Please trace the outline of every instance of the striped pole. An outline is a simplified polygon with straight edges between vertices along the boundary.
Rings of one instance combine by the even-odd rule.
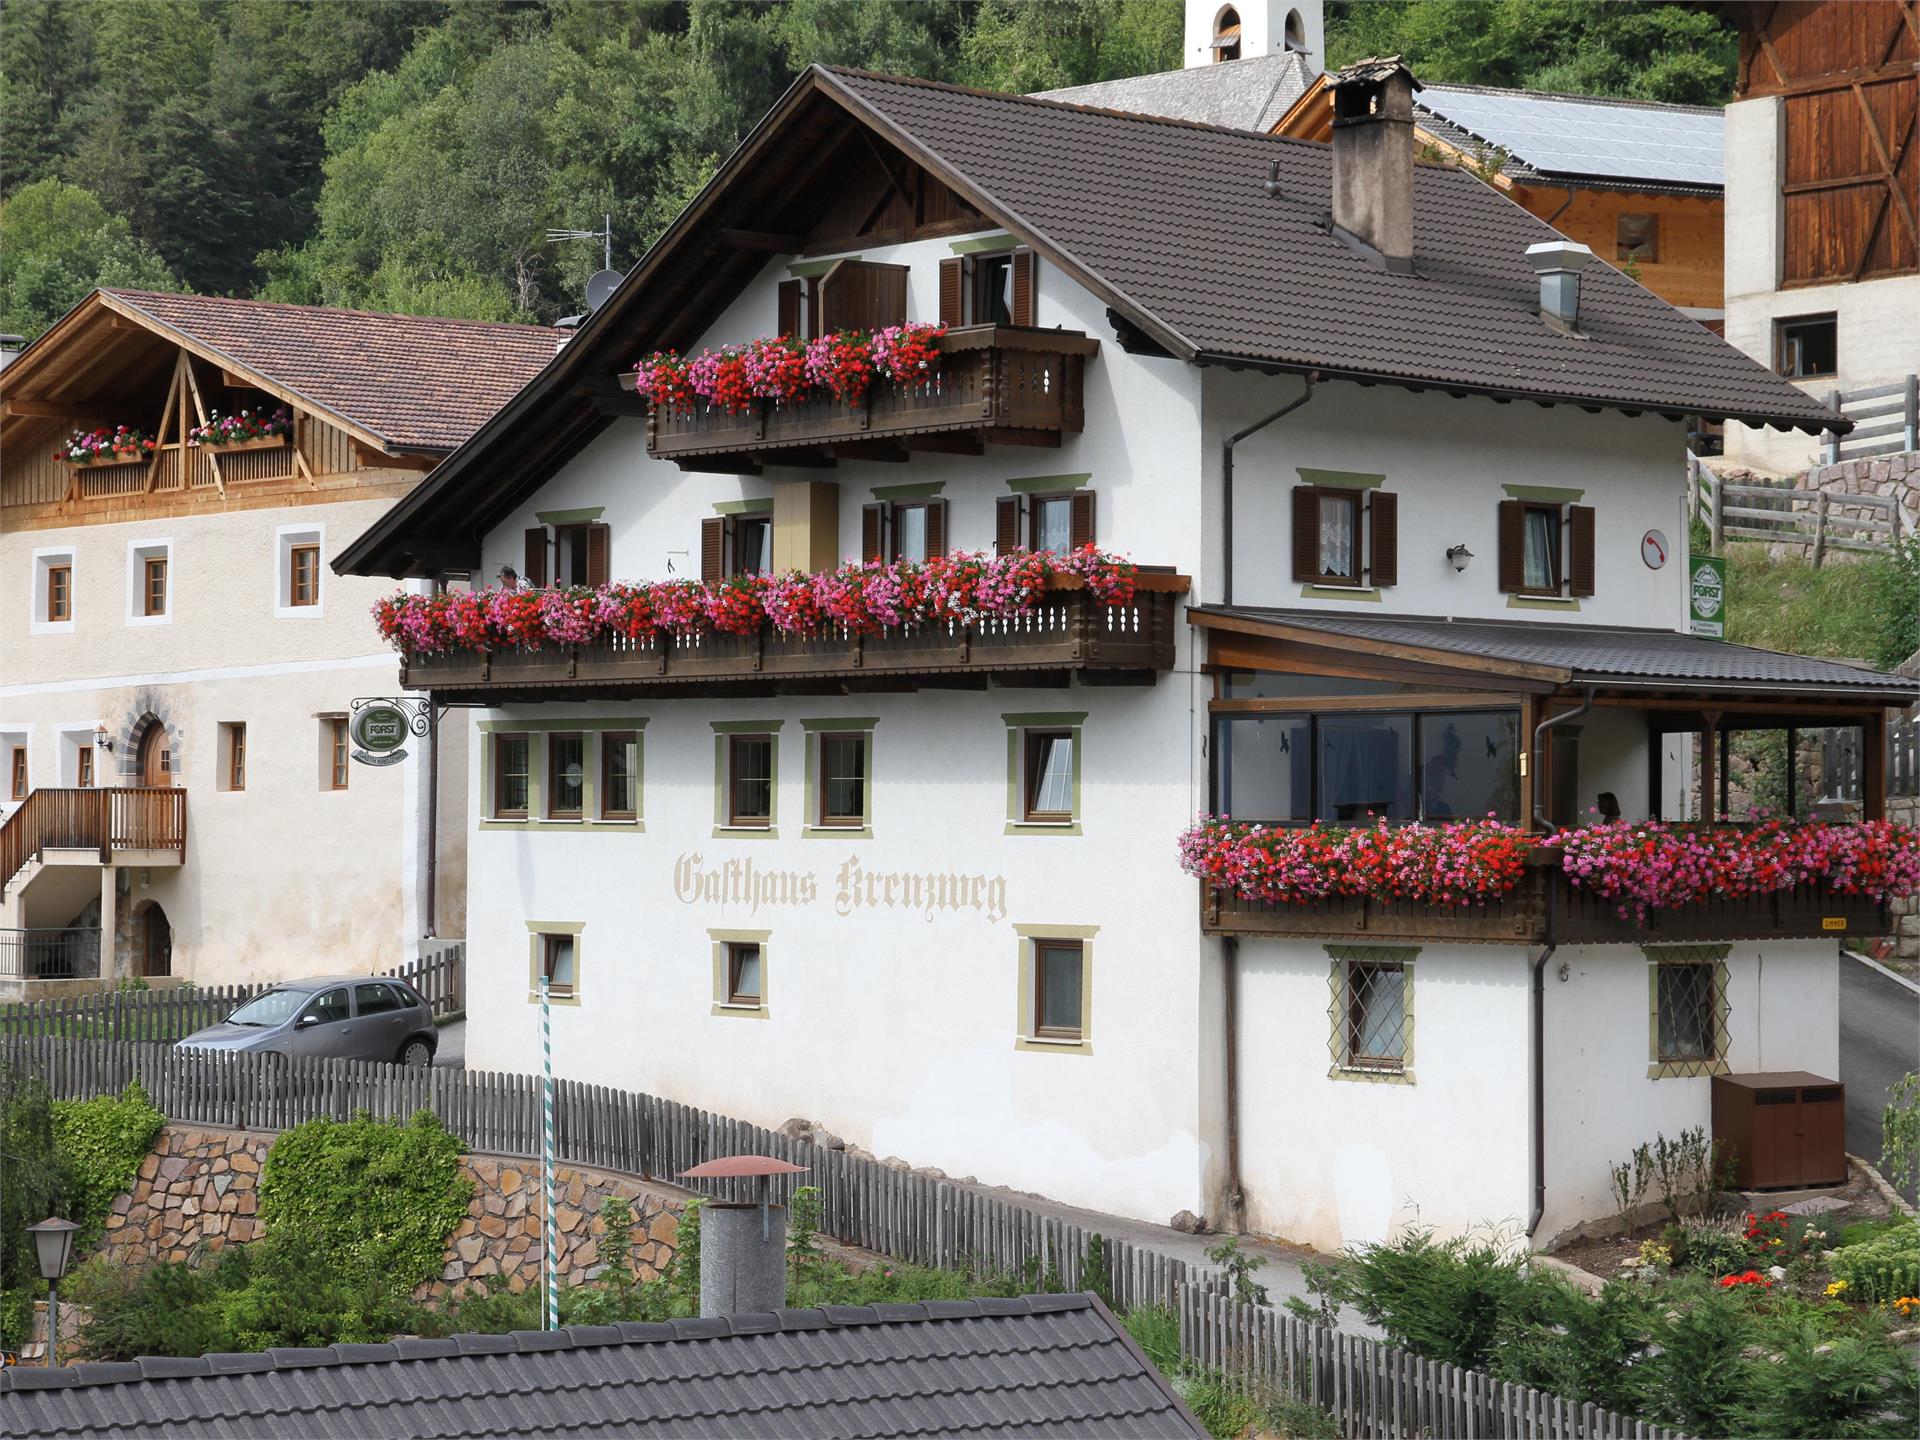
[[[543,1130],[542,1163],[544,1199],[545,1278],[545,1328],[550,1331],[559,1329],[557,1274],[558,1267],[554,1164],[555,1137],[550,1016],[550,979],[543,974],[540,981],[540,1006],[543,1056]]]

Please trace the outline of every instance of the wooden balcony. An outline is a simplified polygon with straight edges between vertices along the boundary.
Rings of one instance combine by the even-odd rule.
[[[1003,326],[976,326],[952,329],[939,341],[944,358],[936,377],[919,386],[877,381],[858,405],[819,395],[788,404],[761,400],[749,413],[733,414],[702,407],[690,413],[650,411],[647,444],[649,455],[681,461],[686,468],[749,470],[758,463],[821,464],[840,458],[904,459],[911,449],[974,451],[989,443],[1057,447],[1062,434],[1079,433],[1084,427],[1083,366],[1099,347],[1098,340],[1078,332]],[[635,389],[635,375],[621,377],[624,389]]]
[[[1694,906],[1651,913],[1644,922],[1621,918],[1615,904],[1564,882],[1555,852],[1536,853],[1520,886],[1506,896],[1482,906],[1455,907],[1342,898],[1299,904],[1254,901],[1208,889],[1200,894],[1204,934],[1386,943],[1628,944],[1818,938],[1890,933],[1893,924],[1885,906],[1859,895],[1837,894],[1821,883],[1760,896],[1710,900]]]
[[[806,635],[783,635],[766,626],[755,636],[650,634],[639,639],[489,652],[464,651],[402,657],[401,683],[448,700],[561,699],[570,692],[613,691],[624,694],[809,693],[984,686],[994,677],[1013,684],[1081,675],[1088,683],[1148,683],[1173,665],[1175,630],[1185,576],[1145,575],[1131,604],[1105,606],[1074,581],[1061,585],[1028,611],[1012,618],[938,623],[860,635],[834,625]]]
[[[186,836],[186,791],[169,787],[102,787],[98,788],[35,788],[0,827],[0,888],[6,887],[29,862],[65,859],[47,852],[90,852],[86,859],[106,866],[137,852],[142,863],[184,863]]]

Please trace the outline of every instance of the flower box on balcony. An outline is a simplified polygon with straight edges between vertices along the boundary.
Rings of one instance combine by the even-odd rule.
[[[223,454],[247,451],[282,448],[289,444],[290,436],[283,434],[215,443],[200,441],[196,447],[210,454]]]
[[[60,462],[70,471],[96,471],[128,466],[145,465],[151,463],[153,455],[120,456],[84,460],[67,459]]]

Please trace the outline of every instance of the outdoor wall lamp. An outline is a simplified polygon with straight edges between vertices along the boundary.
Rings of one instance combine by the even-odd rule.
[[[58,1299],[58,1282],[66,1274],[70,1260],[74,1233],[80,1228],[79,1224],[57,1217],[51,1217],[27,1228],[35,1243],[40,1274],[50,1285],[47,1366],[51,1368],[58,1365],[57,1352],[59,1324]]]
[[[113,752],[113,738],[103,724],[97,724],[93,736],[93,740],[96,747],[109,753]]]
[[[1474,555],[1463,542],[1449,548],[1446,552],[1446,557],[1456,572],[1461,573],[1465,571]]]

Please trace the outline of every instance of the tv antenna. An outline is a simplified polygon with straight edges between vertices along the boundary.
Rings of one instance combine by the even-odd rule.
[[[612,270],[611,249],[611,215],[603,215],[603,228],[597,230],[551,229],[546,230],[546,240],[550,243],[564,241],[599,240],[603,242],[603,265],[606,270]]]

